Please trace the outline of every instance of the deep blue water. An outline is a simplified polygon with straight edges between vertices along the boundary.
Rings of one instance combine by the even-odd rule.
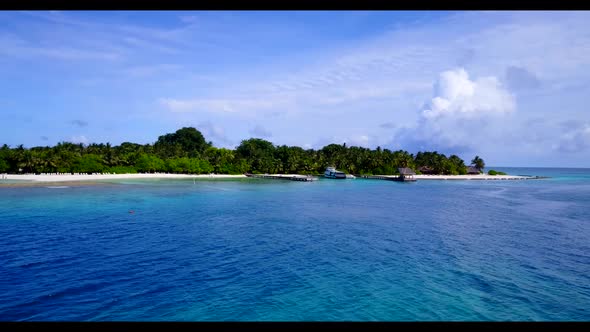
[[[311,183],[251,179],[206,181],[123,181],[94,186],[0,188],[0,320],[5,321],[185,321],[270,320],[275,321],[462,320],[590,320],[590,169],[514,169],[496,167],[511,174],[546,175],[552,179],[521,181],[422,181],[403,183],[374,180],[322,180]]]

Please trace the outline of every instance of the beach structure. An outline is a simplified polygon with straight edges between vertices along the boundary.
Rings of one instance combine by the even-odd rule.
[[[417,169],[421,172],[420,173],[427,175],[432,174],[434,174],[434,170],[431,168],[427,166],[422,166]]]
[[[472,166],[467,166],[467,174],[470,175],[475,175],[480,174],[480,172],[476,167]]]
[[[254,178],[265,179],[269,179],[286,180],[295,181],[308,182],[317,180],[317,178],[311,176],[301,175],[281,175],[257,174],[245,173],[244,175],[248,177]]]
[[[417,174],[411,169],[406,167],[404,168],[398,168],[399,174],[400,172],[399,180],[402,181],[416,181],[415,177],[413,176]]]
[[[414,182],[418,180],[414,177],[416,174],[412,169],[408,168],[398,168],[399,176],[387,175],[360,175],[360,177],[365,179],[384,180],[388,181],[407,182]]]

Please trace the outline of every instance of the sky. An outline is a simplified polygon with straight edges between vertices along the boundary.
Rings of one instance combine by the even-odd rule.
[[[490,166],[590,167],[590,111],[587,106],[590,95],[590,11],[482,11],[215,11],[1,11],[0,22],[0,144],[49,147],[63,141],[78,143],[154,143],[159,136],[186,126],[196,127],[217,147],[233,148],[252,136],[277,143],[317,149],[331,143],[414,152],[429,150],[458,155],[468,162],[477,154]]]

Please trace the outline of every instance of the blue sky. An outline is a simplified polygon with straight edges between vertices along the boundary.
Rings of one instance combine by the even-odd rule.
[[[0,21],[0,144],[33,146],[53,145],[60,141],[120,143],[126,141],[151,144],[159,136],[185,126],[195,126],[218,147],[234,147],[248,137],[266,138],[274,143],[316,148],[333,143],[415,151],[434,150],[468,159],[479,154],[488,165],[590,167],[590,113],[587,106],[590,93],[590,12],[556,12],[334,11],[195,12],[189,11],[110,11],[20,12],[2,11]]]

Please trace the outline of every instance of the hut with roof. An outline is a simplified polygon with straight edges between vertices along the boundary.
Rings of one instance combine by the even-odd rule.
[[[480,174],[479,168],[478,170],[476,167],[472,166],[467,166],[467,174],[470,175],[476,175]]]
[[[422,166],[417,169],[421,172],[420,173],[428,175],[433,174],[435,173],[433,168],[432,168],[428,166]]]
[[[416,181],[415,177],[413,176],[417,174],[411,169],[409,168],[398,168],[399,174],[400,172],[399,180],[402,181]]]

